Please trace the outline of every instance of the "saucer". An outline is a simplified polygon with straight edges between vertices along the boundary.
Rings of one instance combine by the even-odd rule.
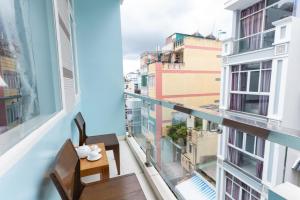
[[[87,158],[88,161],[96,161],[100,159],[101,157],[102,159],[102,155],[101,154],[97,154],[99,155],[94,158],[91,158],[89,155]]]

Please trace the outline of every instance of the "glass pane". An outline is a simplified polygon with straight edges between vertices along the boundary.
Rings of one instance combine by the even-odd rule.
[[[252,92],[258,92],[259,79],[260,73],[259,71],[252,71],[254,72],[250,72],[250,85],[249,90]]]
[[[247,89],[247,79],[248,73],[246,72],[241,72],[240,75],[240,91],[246,91]]]
[[[246,151],[248,151],[250,153],[254,153],[254,146],[255,136],[249,135],[251,134],[247,134],[246,139]]]
[[[243,132],[239,131],[236,131],[236,145],[237,147],[242,148],[243,144]]]
[[[258,192],[252,189],[252,192],[251,192],[253,196],[254,196],[258,198],[262,197],[260,196],[262,195]]]
[[[247,191],[243,190],[242,191],[242,199],[245,200],[250,200],[250,195]]]
[[[226,178],[226,192],[229,194],[231,194],[232,186],[232,181],[230,179]]]
[[[272,47],[272,46],[274,42],[275,35],[275,31],[269,31],[271,32],[264,33],[263,36],[263,48]]]
[[[260,63],[258,62],[254,62],[256,63],[251,63],[243,64],[241,65],[241,69],[242,71],[247,70],[251,70],[260,69]]]
[[[239,73],[232,73],[231,89],[233,91],[237,91],[238,89],[238,78],[239,80],[238,76],[239,78]]]
[[[252,51],[255,50],[260,49],[261,45],[261,34],[257,34],[257,35],[252,36],[242,39],[238,40],[236,45],[238,45],[238,53],[243,53],[248,51]]]
[[[225,195],[225,200],[231,200],[231,198],[227,195]]]
[[[257,137],[256,144],[256,155],[257,155],[263,158],[264,156],[265,144],[265,140],[259,137]]]
[[[271,5],[281,0],[267,0],[267,6]]]
[[[266,96],[263,95],[259,96],[259,112],[258,114],[260,115],[267,116],[268,112],[269,98],[269,96]]]
[[[234,72],[239,71],[239,65],[235,65],[231,67],[231,71]]]
[[[235,139],[235,130],[233,128],[229,128],[229,132],[228,141],[229,143],[234,145],[235,141],[234,143]]]
[[[259,96],[257,95],[244,95],[245,98],[242,99],[242,105],[243,103],[242,111],[251,113],[255,114],[259,114]]]
[[[274,6],[271,7],[266,10],[265,23],[265,30],[267,30],[274,27],[272,24],[272,22],[285,18],[292,15],[293,12],[294,0],[284,0]]]
[[[256,13],[241,20],[241,26],[240,31],[241,29],[240,36],[241,38],[255,34],[259,32],[261,32],[262,27],[263,13],[262,11]]]
[[[239,200],[240,187],[236,184],[234,182],[233,187],[232,195],[233,199],[238,200]]]
[[[36,128],[50,118],[55,113],[61,109],[60,80],[57,58],[57,52],[55,28],[52,13],[53,8],[51,3],[52,1],[7,1],[0,1],[0,85],[0,139],[1,143],[0,148],[0,155],[29,134]]]

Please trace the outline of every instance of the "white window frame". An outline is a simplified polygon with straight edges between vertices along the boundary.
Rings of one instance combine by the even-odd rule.
[[[230,75],[229,80],[230,84],[229,85],[229,94],[228,96],[229,100],[228,109],[235,112],[245,113],[250,114],[255,116],[266,117],[268,116],[259,115],[259,114],[245,112],[243,111],[231,110],[230,108],[230,104],[231,94],[239,94],[252,95],[263,96],[267,96],[269,97],[269,101],[268,108],[269,110],[270,104],[270,100],[271,86],[269,92],[262,92],[261,89],[261,77],[262,71],[271,71],[271,75],[272,77],[273,63],[272,64],[271,68],[263,69],[262,68],[262,63],[265,62],[272,61],[270,60],[263,60],[265,61],[262,61],[252,62],[255,63],[259,62],[259,69],[247,70],[242,70],[241,67],[244,64],[250,64],[248,63],[244,63],[236,65],[233,65],[229,67],[229,71]],[[254,71],[259,71],[258,86],[258,91],[256,92],[250,91],[250,77],[252,72],[256,72]],[[246,91],[240,91],[240,87],[241,87],[240,83],[241,73],[247,73],[247,82]],[[232,90],[232,80],[233,74],[238,74],[238,89],[236,90]],[[238,66],[238,70],[233,72],[232,71],[232,67],[235,67],[233,66]],[[270,85],[272,82],[271,80]]]
[[[255,12],[251,14],[244,17],[241,17],[241,15],[242,11],[241,10],[238,14],[239,16],[238,35],[238,39],[235,41],[239,41],[256,36],[256,35],[260,35],[260,47],[259,49],[263,48],[264,36],[266,34],[270,32],[275,31],[275,27],[265,30],[265,24],[266,14],[266,10],[277,5],[283,1],[285,0],[281,0],[272,4],[267,6],[267,0],[264,0],[264,6],[262,9]],[[241,21],[258,13],[261,12],[263,13],[262,22],[261,32],[258,32],[244,37],[240,37],[241,35]],[[250,6],[248,7],[250,7],[256,4],[256,3]]]
[[[261,199],[262,195],[261,192],[259,192],[251,187],[252,186],[247,185],[246,183],[242,181],[238,178],[234,176],[230,173],[228,174],[231,174],[233,178],[227,177],[226,175],[226,171],[224,174],[224,184],[225,182],[224,187],[224,198],[225,200],[225,195],[229,197],[232,200],[234,200],[232,196],[226,191],[227,182],[226,182],[228,178],[232,183],[231,188],[231,194],[233,191],[233,184],[235,184],[239,186],[239,200],[243,200],[242,197],[242,192],[243,190],[247,192],[249,195],[250,193],[250,200],[252,196],[253,195],[257,200]],[[234,180],[234,178],[235,178],[244,183],[250,188],[250,192],[246,190],[241,186],[243,185],[241,185]],[[260,194],[260,198],[259,198],[251,193],[254,191]]]
[[[74,19],[75,19],[75,12],[73,7],[68,2],[70,13],[69,19],[70,23],[70,35],[71,39],[70,42],[72,50],[73,68],[74,79],[75,99],[78,103],[79,100],[80,94],[80,88],[78,66],[78,61],[77,46],[76,41],[75,43],[77,37],[76,36],[76,23]],[[74,5],[74,1],[73,0],[69,0],[70,3],[71,1],[73,6]]]

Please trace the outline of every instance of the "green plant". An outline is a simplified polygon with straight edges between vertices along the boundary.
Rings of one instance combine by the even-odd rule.
[[[203,124],[203,120],[199,118],[196,117],[195,120],[195,130],[198,131],[202,130]]]
[[[186,140],[187,133],[187,129],[186,124],[185,122],[180,122],[182,123],[174,124],[176,125],[167,126],[168,129],[167,133],[170,138],[175,142],[179,141],[177,140],[181,138],[185,140]]]

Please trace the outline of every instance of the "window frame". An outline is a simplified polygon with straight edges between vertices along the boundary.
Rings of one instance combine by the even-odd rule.
[[[55,40],[54,49],[56,55],[58,71],[57,72],[58,80],[60,81],[58,90],[60,93],[61,108],[56,112],[51,115],[48,120],[42,123],[25,137],[20,140],[8,150],[1,155],[0,156],[0,163],[6,163],[6,165],[0,165],[0,177],[6,173],[19,161],[26,155],[39,140],[41,138],[47,134],[53,127],[55,125],[60,122],[63,118],[67,116],[65,97],[65,91],[63,85],[63,71],[61,47],[62,46],[59,31],[59,11],[57,1],[51,0],[51,5],[49,9],[49,13],[53,19],[53,31]],[[18,131],[18,129],[22,129],[22,127],[18,126],[6,132],[11,132]]]
[[[73,68],[74,80],[75,97],[76,101],[78,101],[80,96],[80,89],[78,67],[78,62],[76,38],[76,23],[74,19],[75,19],[75,12],[73,7],[71,6],[74,5],[74,1],[73,0],[69,0],[68,7],[70,11],[69,19],[70,23],[70,35],[71,39],[70,42],[72,49]]]
[[[240,41],[257,36],[258,35],[259,35],[260,41],[259,48],[254,50],[258,50],[263,48],[267,48],[269,47],[264,47],[264,37],[267,33],[274,32],[276,27],[265,29],[266,18],[266,14],[268,9],[277,5],[284,1],[285,0],[280,0],[272,4],[268,5],[267,4],[267,0],[263,0],[264,2],[263,8],[248,15],[242,17],[242,11],[245,10],[250,7],[260,2],[258,2],[242,10],[237,14],[238,16],[238,37],[236,41],[239,43]],[[258,12],[262,12],[261,31],[256,33],[241,37],[242,24],[242,20],[244,20],[254,15],[260,13]],[[243,53],[251,51],[253,51],[253,50],[249,50],[244,52],[240,52],[238,53]],[[293,10],[295,10],[295,5],[293,5]],[[293,11],[291,16],[293,16],[294,11]]]
[[[261,75],[263,71],[271,71],[271,77],[272,75],[273,68],[273,64],[272,60],[264,60],[260,61],[246,63],[243,63],[235,65],[231,65],[229,68],[229,82],[230,80],[229,87],[229,92],[228,94],[229,104],[228,110],[235,112],[248,114],[265,118],[269,115],[269,111],[266,116],[255,113],[253,113],[231,109],[231,96],[232,94],[241,95],[250,95],[263,96],[267,96],[269,100],[268,105],[268,111],[270,108],[270,104],[271,88],[271,84],[272,82],[270,78],[270,87],[269,92],[265,92],[261,91]],[[251,73],[256,71],[259,71],[258,86],[258,91],[256,92],[250,91],[250,79]],[[247,73],[247,82],[246,91],[240,91],[241,85],[241,73]],[[242,70],[242,65],[246,64],[250,64],[251,63],[259,63],[259,69],[246,70]],[[238,74],[238,78],[237,85],[238,83],[237,90],[233,90],[233,74]],[[271,62],[271,66],[272,67],[263,69],[263,63],[265,62]],[[233,67],[237,67],[238,69],[233,71],[232,69]]]
[[[224,198],[226,195],[229,199],[234,200],[233,196],[232,198],[233,188],[233,184],[237,184],[235,185],[239,186],[239,196],[238,200],[243,200],[242,197],[242,191],[244,191],[248,193],[250,197],[248,198],[251,199],[253,198],[251,197],[257,198],[255,199],[260,200],[262,196],[262,194],[263,193],[259,192],[249,185],[245,183],[235,176],[230,173],[226,171],[223,172],[225,172],[224,175],[224,195],[225,193]],[[227,180],[231,181],[231,194],[228,193],[226,187],[227,189]],[[242,186],[243,185],[239,183],[235,180],[236,178],[239,182],[243,183],[248,186],[250,191],[248,191]],[[258,193],[260,196],[261,197],[257,197],[254,193],[254,192]],[[227,174],[231,175],[231,177],[230,178]]]

